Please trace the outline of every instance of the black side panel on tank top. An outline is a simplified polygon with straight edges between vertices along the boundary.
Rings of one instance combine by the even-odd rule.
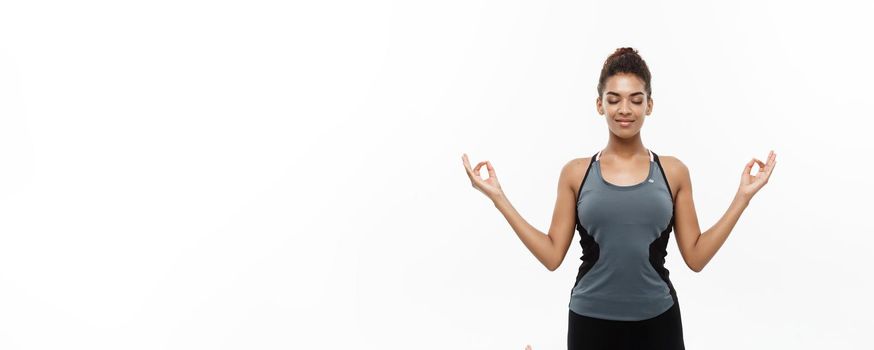
[[[581,223],[579,218],[578,207],[579,197],[590,171],[597,155],[597,152],[590,158],[591,159],[577,193],[575,206],[576,227],[580,235],[580,243],[583,253],[580,259],[582,262],[579,268],[574,287],[577,285],[582,278],[591,268],[599,258],[599,247],[594,239],[586,230]]]
[[[667,254],[666,249],[674,224],[674,215],[673,213],[670,222],[668,226],[661,234],[659,238],[650,245],[650,262],[656,271],[669,287],[671,295],[675,303],[678,303],[677,295],[673,285],[669,278],[669,270],[664,266],[665,262],[665,258]],[[675,202],[666,173],[663,168],[660,162],[659,157],[654,151],[653,153],[654,159],[660,170],[663,175],[668,191],[671,196],[672,202]]]

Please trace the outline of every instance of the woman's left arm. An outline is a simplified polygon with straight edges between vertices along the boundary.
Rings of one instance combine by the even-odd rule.
[[[771,150],[766,164],[754,158],[747,163],[742,174],[740,185],[736,194],[726,213],[707,231],[701,233],[693,203],[691,181],[688,169],[683,163],[677,160],[676,164],[680,178],[678,192],[675,201],[675,226],[676,238],[681,255],[689,268],[696,272],[700,272],[712,258],[723,244],[752,198],[767,182],[776,164],[776,153]],[[758,164],[760,170],[755,176],[751,175],[753,164]]]

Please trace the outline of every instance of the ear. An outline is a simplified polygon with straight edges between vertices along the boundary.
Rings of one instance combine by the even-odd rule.
[[[601,97],[600,96],[596,98],[596,109],[599,115],[604,115]]]
[[[646,115],[650,115],[652,111],[653,105],[653,101],[651,98],[647,98],[647,106]]]

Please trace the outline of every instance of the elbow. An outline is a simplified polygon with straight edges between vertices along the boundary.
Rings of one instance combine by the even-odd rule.
[[[549,264],[545,265],[548,271],[552,272],[556,270],[557,270],[560,265],[560,263],[558,264]]]
[[[689,262],[687,262],[687,266],[693,271],[697,273],[701,272],[704,266],[700,264]]]

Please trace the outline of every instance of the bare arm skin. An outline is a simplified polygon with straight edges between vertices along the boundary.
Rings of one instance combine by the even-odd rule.
[[[546,235],[532,226],[519,214],[504,195],[499,196],[493,201],[496,208],[501,212],[523,243],[549,271],[555,271],[560,265],[564,259],[571,243],[576,223],[576,195],[574,189],[573,182],[578,172],[580,159],[576,159],[569,162],[562,168],[558,183],[557,194],[551,225]]]
[[[753,197],[767,182],[776,164],[776,155],[772,150],[766,164],[754,158],[746,164],[737,193],[725,214],[709,229],[701,234],[692,196],[692,188],[689,170],[679,159],[669,156],[661,156],[667,177],[673,191],[676,239],[681,254],[688,267],[695,272],[700,272],[709,262],[723,244]],[[576,219],[576,183],[582,180],[583,173],[591,159],[583,158],[572,160],[563,167],[559,178],[556,201],[551,225],[546,235],[532,226],[516,211],[503,192],[497,179],[494,169],[488,161],[481,162],[472,170],[465,154],[463,160],[467,173],[471,180],[473,187],[487,195],[506,219],[523,243],[548,270],[553,271],[559,267],[567,253],[573,236]],[[484,180],[479,177],[479,170],[484,164],[488,167],[490,177]],[[760,171],[754,176],[750,175],[753,164],[758,164]]]
[[[754,195],[768,180],[776,162],[776,153],[770,152],[767,165],[755,159],[748,162],[742,176],[741,185],[724,215],[707,231],[701,233],[693,201],[691,180],[688,168],[678,158],[667,156],[662,157],[669,168],[665,172],[670,172],[676,179],[678,186],[675,202],[675,230],[677,243],[681,254],[687,266],[695,272],[700,272],[709,262],[727,239],[745,209]],[[755,176],[749,175],[753,164],[759,164],[761,171]]]
[[[548,270],[553,271],[559,266],[566,253],[573,235],[573,229],[576,221],[575,214],[575,195],[572,185],[576,176],[579,160],[572,160],[563,167],[559,178],[558,195],[552,225],[549,230],[549,234],[545,234],[533,227],[517,212],[506,197],[501,187],[494,168],[488,160],[479,162],[476,167],[472,168],[466,153],[462,155],[463,165],[473,187],[488,197],[504,216],[523,243]],[[482,179],[479,172],[484,165],[488,169],[489,178]]]

